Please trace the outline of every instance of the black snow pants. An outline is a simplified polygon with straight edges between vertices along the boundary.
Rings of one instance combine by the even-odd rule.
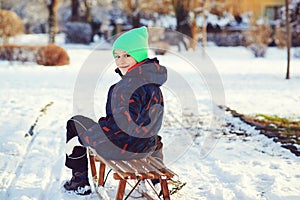
[[[79,133],[85,132],[88,129],[98,123],[93,120],[84,116],[78,115],[76,115],[67,121],[67,125],[66,130],[67,128],[66,137],[66,143],[68,143],[72,138],[77,137],[78,137]],[[71,154],[66,156],[65,166],[75,171],[83,172],[88,170],[88,165],[87,148],[83,146],[75,146],[73,149]],[[161,142],[161,138],[162,137],[158,136],[156,149],[155,150],[151,155],[161,161],[163,160],[163,156],[162,151],[163,143]]]

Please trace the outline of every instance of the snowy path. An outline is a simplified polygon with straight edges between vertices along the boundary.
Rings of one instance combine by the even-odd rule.
[[[44,199],[51,195],[53,191],[53,187],[60,184],[59,179],[62,166],[62,161],[65,157],[62,157],[61,153],[64,149],[64,142],[63,131],[54,131],[57,130],[62,130],[62,126],[58,126],[57,121],[54,121],[47,117],[43,117],[40,122],[39,120],[40,125],[39,129],[35,130],[36,134],[32,138],[28,138],[28,142],[25,155],[24,155],[15,173],[16,174],[7,193],[7,197],[11,199],[21,199],[21,195],[25,194],[30,191],[30,194],[26,194],[32,198],[40,199]],[[50,114],[51,118],[56,116]],[[53,109],[58,109],[54,107]]]
[[[21,199],[24,195],[34,199],[44,199],[48,196],[53,193],[53,187],[56,187],[61,184],[59,180],[64,158],[61,153],[64,151],[64,128],[57,121],[52,119],[59,119],[63,114],[57,111],[62,110],[57,103],[52,106],[54,107],[50,107],[45,116],[41,117],[34,131],[34,135],[32,136],[24,137],[25,133],[29,130],[30,126],[26,126],[24,130],[19,130],[15,136],[19,136],[19,142],[23,143],[15,150],[14,146],[8,143],[12,143],[12,141],[7,140],[8,144],[4,148],[12,148],[11,151],[15,151],[15,155],[5,154],[2,155],[3,160],[1,168],[2,173],[1,174],[5,180],[4,188],[0,188],[6,190],[6,194],[2,199]],[[31,122],[32,124],[36,116],[32,118]],[[38,110],[37,106],[35,109]]]
[[[65,123],[68,118],[72,116],[72,99],[74,83],[79,68],[84,59],[84,55],[88,55],[88,50],[69,51],[73,59],[78,62],[68,67],[58,68],[44,68],[34,65],[10,65],[5,62],[0,61],[0,103],[1,107],[0,118],[0,134],[1,138],[0,147],[0,199],[98,199],[95,193],[86,197],[76,196],[72,194],[63,193],[61,189],[62,183],[69,178],[70,172],[64,166]],[[295,156],[258,132],[253,128],[226,114],[226,119],[223,126],[216,132],[206,124],[211,120],[209,99],[202,93],[197,97],[200,104],[200,128],[195,132],[200,134],[194,139],[194,134],[186,135],[186,131],[182,130],[182,124],[195,122],[191,116],[189,121],[180,121],[181,112],[177,108],[175,97],[166,97],[166,112],[164,126],[161,132],[164,144],[165,161],[170,168],[179,174],[181,180],[187,182],[186,186],[176,194],[171,197],[175,199],[195,200],[202,199],[273,199],[300,199],[300,158]],[[51,101],[55,102],[40,119],[34,130],[35,135],[31,138],[24,136],[39,114],[40,109]],[[216,143],[206,157],[201,157],[200,152],[203,144],[209,135],[216,136]],[[105,190],[110,198],[114,199],[117,183],[109,176]],[[229,77],[223,76],[225,86],[229,87],[235,81],[242,81],[238,75],[234,81],[232,72]],[[228,133],[232,131],[244,131],[250,136],[239,136]],[[299,84],[297,78],[292,85]],[[107,51],[103,53],[109,56],[111,52]],[[230,92],[236,89],[238,88],[231,88]],[[284,96],[290,96],[287,92]],[[235,101],[229,101],[234,105]],[[102,109],[105,105],[99,105]],[[225,126],[230,122],[231,126]],[[223,65],[221,71],[225,70]]]

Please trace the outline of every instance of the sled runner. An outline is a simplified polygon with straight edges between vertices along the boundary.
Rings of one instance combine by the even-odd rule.
[[[161,163],[151,156],[149,157],[136,160],[107,160],[98,155],[92,148],[89,148],[89,156],[92,175],[95,186],[104,186],[105,182],[104,178],[106,165],[114,171],[113,178],[119,181],[119,184],[116,196],[116,200],[122,200],[124,196],[127,180],[136,180],[137,182],[132,188],[125,198],[126,199],[128,198],[142,180],[150,184],[148,180],[159,179],[161,187],[162,196],[164,200],[170,200],[170,193],[168,187],[168,180],[177,175],[163,164]],[[149,194],[145,192],[141,192],[142,196],[148,199],[153,199]],[[98,171],[96,168],[96,162],[101,162]],[[150,185],[152,188],[153,190],[153,185]],[[156,194],[159,198],[159,194]]]

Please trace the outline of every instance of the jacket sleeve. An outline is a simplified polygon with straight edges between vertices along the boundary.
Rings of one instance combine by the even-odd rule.
[[[112,93],[113,87],[111,87],[109,91],[106,108],[106,116],[104,119],[103,117],[99,119],[99,123],[102,129],[110,140],[118,139],[118,140],[128,136],[127,132],[128,133],[130,133],[130,129],[122,130],[121,129],[118,125],[116,121],[117,120],[129,122],[127,120],[133,121],[135,123],[139,122],[140,124],[144,121],[140,116],[142,105],[141,99],[141,95],[144,95],[144,92],[139,89],[132,94],[129,100],[127,103],[129,114],[126,110],[126,106],[122,106],[118,108],[111,108],[111,103]],[[114,114],[113,112],[112,110],[114,110]]]

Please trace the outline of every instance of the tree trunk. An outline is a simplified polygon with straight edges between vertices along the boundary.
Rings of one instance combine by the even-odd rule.
[[[50,0],[47,6],[48,6],[49,13],[49,17],[48,21],[49,25],[49,43],[55,43],[55,40],[57,28],[57,8],[58,0]]]
[[[185,1],[186,5],[184,5],[184,2],[179,0],[173,0],[173,4],[175,11],[177,26],[176,30],[179,32],[184,34],[192,38],[192,31],[189,16],[189,1]]]
[[[78,11],[79,6],[80,8],[80,4],[79,0],[72,0],[71,7],[71,21],[80,21],[80,17]]]
[[[286,25],[287,37],[286,35],[287,43],[287,66],[286,79],[290,79],[290,56],[291,40],[291,36],[290,25],[289,8],[289,0],[285,0],[286,14]]]
[[[140,27],[140,15],[139,11],[134,11],[133,15],[132,13],[131,16],[131,17],[133,28],[137,28]]]
[[[91,7],[91,3],[90,0],[85,0],[84,3],[86,8],[85,17],[84,21],[87,22],[91,23],[92,21]]]
[[[134,0],[136,1],[128,1],[129,5],[128,3],[129,6],[128,6],[131,13],[130,15],[131,23],[133,27],[133,28],[137,28],[140,27],[140,17],[139,4],[139,0]]]
[[[205,13],[205,9],[203,12],[203,19],[202,34],[202,45],[203,55],[205,52],[205,50],[207,42],[207,15]]]
[[[204,21],[203,19],[202,35],[203,36],[202,39],[202,43],[203,51],[204,53],[207,43],[207,13],[211,12],[210,11],[210,0],[205,0],[204,3],[202,14],[203,16]]]

